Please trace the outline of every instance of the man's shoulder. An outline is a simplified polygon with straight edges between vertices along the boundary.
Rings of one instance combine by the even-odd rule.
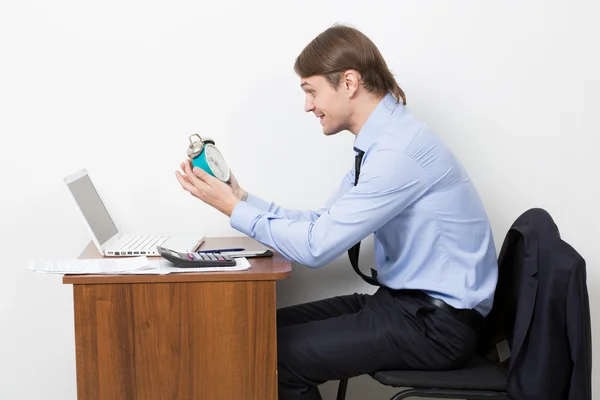
[[[395,120],[391,118],[382,128],[376,142],[373,145],[373,149],[377,151],[384,150],[394,150],[402,152],[411,157],[416,158],[425,153],[446,153],[451,151],[434,131],[430,129],[427,124],[415,118],[399,118]]]
[[[468,179],[466,172],[453,152],[435,132],[424,122],[420,120],[404,108],[398,114],[394,113],[390,119],[382,126],[376,141],[371,148],[373,155],[378,154],[378,157],[388,158],[390,165],[395,165],[389,159],[394,157],[411,159],[411,163],[422,169],[430,182],[439,182],[439,186],[445,186],[450,183],[464,181]],[[407,163],[405,159],[404,166]]]
[[[425,124],[413,115],[409,110],[402,106],[395,110],[394,112],[381,127],[375,146],[379,149],[384,149],[397,150],[405,152],[414,138],[424,129],[427,129]]]

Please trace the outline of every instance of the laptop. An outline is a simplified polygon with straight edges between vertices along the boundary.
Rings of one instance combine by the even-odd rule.
[[[93,241],[99,252],[105,256],[160,256],[156,246],[159,246],[183,253],[194,253],[205,240],[205,234],[181,236],[164,235],[132,234],[120,232],[108,211],[94,185],[86,169],[82,169],[62,179],[75,202],[91,235]]]

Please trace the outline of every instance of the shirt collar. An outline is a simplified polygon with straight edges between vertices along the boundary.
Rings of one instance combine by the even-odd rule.
[[[354,142],[354,151],[365,151],[374,143],[382,125],[387,121],[388,117],[392,114],[399,104],[391,93],[387,93],[372,112],[363,126],[357,135]]]

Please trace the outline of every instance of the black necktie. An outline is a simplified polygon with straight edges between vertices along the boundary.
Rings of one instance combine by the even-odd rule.
[[[359,255],[360,249],[360,242],[351,247],[348,251],[349,258],[353,268],[358,275],[366,282],[372,285],[379,286],[376,278],[377,274],[375,270],[371,268],[372,277],[370,277],[361,272],[358,266]],[[361,162],[364,155],[364,151],[355,148],[354,150],[357,152],[355,159],[355,179],[354,186],[356,186],[358,182],[360,171]]]

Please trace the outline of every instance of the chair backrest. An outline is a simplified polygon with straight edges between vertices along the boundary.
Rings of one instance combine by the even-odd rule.
[[[524,260],[524,238],[518,231],[510,229],[506,236],[501,249],[498,260],[498,280],[495,293],[493,307],[486,319],[485,325],[480,333],[480,339],[478,353],[492,361],[501,362],[508,367],[508,360],[499,353],[499,348],[503,347],[502,342],[507,340],[508,348],[512,348],[513,333],[519,300],[520,288],[523,280]]]

